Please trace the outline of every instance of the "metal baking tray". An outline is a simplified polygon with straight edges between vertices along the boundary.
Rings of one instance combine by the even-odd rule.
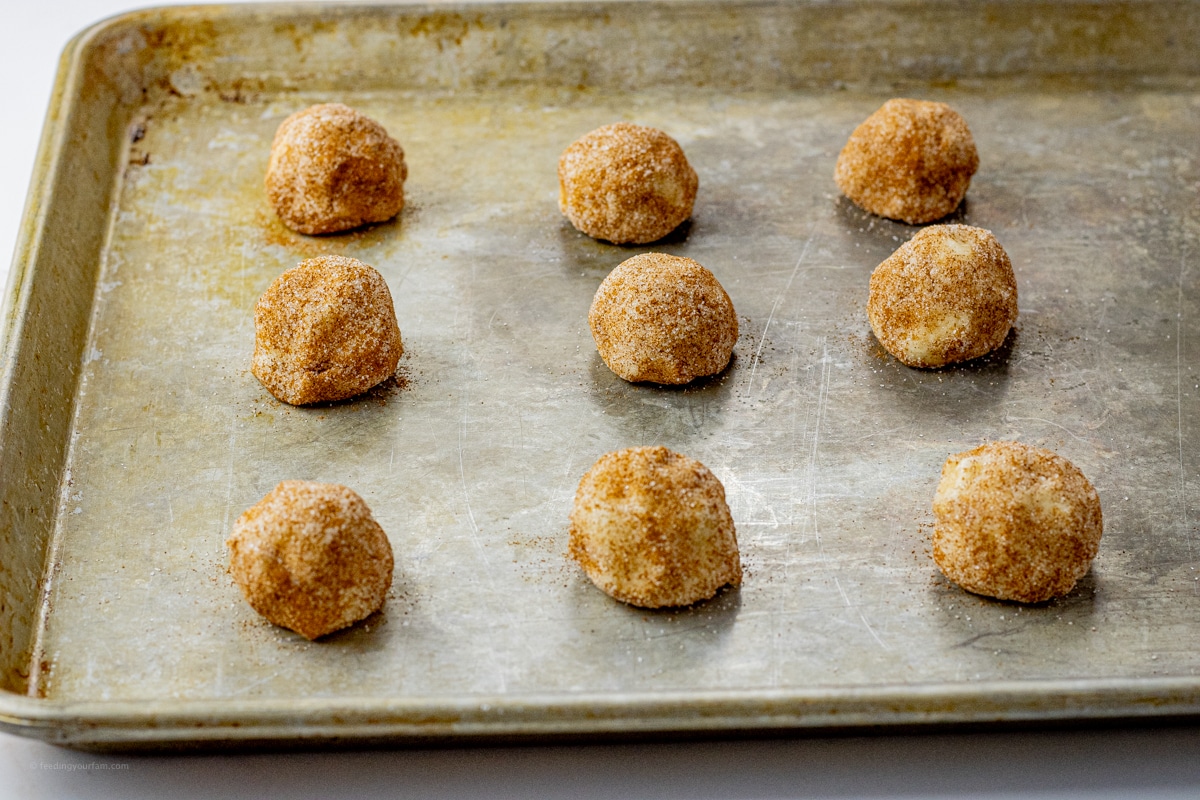
[[[146,10],[104,22],[78,36],[63,54],[5,302],[0,449],[0,722],[4,730],[78,747],[116,748],[544,738],[1188,717],[1200,712],[1200,284],[1200,4],[1185,2],[709,2],[227,6]],[[831,177],[837,153],[854,126],[892,95],[945,100],[965,115],[983,159],[957,220],[993,230],[1018,271],[1020,320],[1001,352],[962,367],[927,372],[901,367],[872,339],[864,310],[869,272],[916,229],[863,214],[839,196]],[[1093,570],[1068,597],[1028,608],[972,596],[946,583],[929,558],[930,503],[944,458],[995,437],[1048,446],[1076,463],[1099,489],[1107,527]],[[566,559],[567,516],[578,478],[603,452],[660,443],[705,462],[726,485],[746,569],[745,585],[689,609],[646,612],[609,600]],[[236,516],[286,477],[346,483],[365,497],[396,549],[396,581],[382,613],[315,644],[265,622],[250,609],[227,574],[224,541]],[[377,267],[390,283],[407,351],[396,379],[356,401],[294,409],[272,399],[249,373],[253,301],[282,270],[319,253],[349,254]],[[688,255],[712,269],[735,301],[743,334],[722,375],[681,389],[625,384],[601,364],[585,316],[598,282],[621,260],[648,249]],[[397,220],[344,235],[306,238],[284,229],[269,208],[261,186],[272,132],[287,113],[336,99],[379,119],[407,150],[407,206]],[[556,158],[579,134],[621,118],[662,128],[680,140],[701,180],[692,221],[653,248],[617,247],[579,235],[557,211]]]

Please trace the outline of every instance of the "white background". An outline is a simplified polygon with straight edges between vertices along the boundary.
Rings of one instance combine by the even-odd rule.
[[[920,734],[656,744],[414,750],[371,752],[201,756],[116,756],[79,753],[0,733],[0,798],[199,798],[235,796],[291,798],[374,797],[476,798],[949,798],[1200,798],[1200,726],[1058,732]],[[7,274],[41,126],[59,54],[71,35],[93,22],[130,8],[129,0],[0,0],[0,258],[0,277]]]

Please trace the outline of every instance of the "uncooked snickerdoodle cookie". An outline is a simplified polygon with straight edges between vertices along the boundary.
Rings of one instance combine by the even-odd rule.
[[[933,536],[933,557],[943,573],[962,588],[981,595],[1027,603],[1040,602],[1068,593],[1086,572],[1097,553],[1103,528],[1100,500],[1090,481],[1072,463],[1050,451],[1014,442],[997,441],[947,458],[933,504],[936,524]]]
[[[331,103],[309,107],[286,118],[277,129],[271,148],[265,183],[268,198],[282,221],[292,229],[304,234],[322,234],[344,231],[369,223],[385,221],[397,215],[404,205],[403,184],[408,174],[402,148],[379,123],[343,104]]]
[[[734,525],[720,481],[699,462],[661,447],[636,447],[603,455],[580,481],[570,516],[570,553],[597,587],[616,599],[637,606],[650,608],[684,606],[712,597],[723,585],[740,585],[742,573]]]
[[[601,127],[583,136],[568,147],[560,157],[558,169],[560,187],[559,204],[563,213],[578,230],[592,237],[619,244],[652,242],[666,236],[691,215],[698,188],[698,178],[677,142],[658,129],[621,122]]]
[[[844,194],[857,205],[871,213],[912,224],[921,224],[945,217],[958,207],[979,164],[978,154],[971,134],[964,119],[945,103],[893,98],[888,101],[855,129],[840,154],[835,168],[835,181]]]
[[[589,324],[601,358],[612,371],[627,381],[684,384],[698,377],[716,374],[727,366],[738,337],[738,322],[731,299],[710,271],[691,259],[649,252],[629,259],[616,267],[599,286],[589,311]]]
[[[250,605],[268,620],[312,640],[365,619],[381,607],[392,581],[393,555],[390,542],[360,496],[342,485],[293,480],[283,482],[238,518],[226,543],[231,552],[230,571]]]
[[[255,304],[255,347],[252,362],[252,372],[277,399],[295,405],[341,400],[362,393],[394,374],[403,349],[390,292],[382,276],[375,269],[352,258],[328,255],[309,259],[280,275]]]
[[[877,339],[895,357],[908,366],[932,368],[977,358],[1002,345],[1017,317],[1017,287],[1011,263],[1004,250],[988,230],[964,225],[941,225],[924,228],[877,267],[869,280],[868,318]]]

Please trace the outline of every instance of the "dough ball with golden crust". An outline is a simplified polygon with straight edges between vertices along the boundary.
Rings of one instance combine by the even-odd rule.
[[[295,405],[341,400],[362,393],[394,374],[403,349],[390,292],[383,277],[371,267],[349,257],[327,255],[306,260],[278,277],[255,304],[255,347],[252,362],[252,372],[277,399]]]
[[[637,606],[649,608],[684,606],[712,597],[724,585],[740,585],[742,573],[734,525],[720,481],[701,463],[662,447],[636,447],[603,455],[580,481],[570,516],[570,553],[597,587],[616,599]]]
[[[691,216],[698,187],[698,177],[688,162],[681,147],[672,137],[657,129],[621,122],[601,127],[585,135],[570,145],[560,157],[558,171],[560,187],[559,204],[563,213],[578,230],[592,237],[619,244],[651,242],[663,238]]]
[[[711,272],[691,259],[649,252],[629,259],[617,266],[600,285],[594,297],[587,319],[600,355],[611,370],[626,381],[684,384],[698,377],[716,374],[727,366],[738,337],[738,322],[731,299]]]
[[[226,543],[231,552],[230,571],[250,605],[271,622],[294,631],[311,640],[346,627],[369,616],[382,606],[392,581],[393,555],[390,542],[361,497],[342,485],[292,480],[283,482],[238,518]]]
[[[283,222],[295,231],[305,234],[322,234],[344,231],[369,223],[385,221],[397,215],[404,205],[403,184],[408,174],[402,148],[379,123],[345,105],[331,103],[313,106],[288,116],[278,128],[272,144],[265,182],[268,198]]]
[[[835,181],[844,194],[857,205],[871,213],[912,224],[931,222],[952,213],[959,206],[980,163],[975,144],[964,119],[945,103],[900,99],[888,101],[855,129],[840,154],[835,168]]]
[[[1053,452],[1015,442],[996,441],[946,459],[933,504],[936,524],[933,536],[933,556],[942,573],[964,589],[981,595],[1026,603],[1040,602],[1068,593],[1088,570],[1098,550],[1103,528],[1100,500],[1094,488],[1078,468]]]
[[[874,334],[885,349],[903,363],[915,367],[934,368],[979,357],[1002,345],[1017,317],[1017,287],[1011,261],[990,231],[965,225],[940,225],[924,228],[875,269],[869,283],[868,315]]]

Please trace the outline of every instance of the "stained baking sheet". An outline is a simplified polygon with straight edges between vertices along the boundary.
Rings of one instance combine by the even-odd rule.
[[[858,4],[652,4],[162,10],[125,17],[84,35],[68,53],[9,297],[4,409],[5,685],[0,718],[11,730],[82,746],[643,733],[1195,714],[1200,693],[1200,575],[1197,555],[1198,285],[1200,94],[1180,48],[1197,24],[1187,4],[987,5],[966,11],[938,2]],[[916,229],[867,215],[837,196],[832,165],[850,129],[895,94],[948,101],[969,120],[983,163],[955,220],[992,229],[1017,269],[1021,318],[1002,350],[967,366],[926,372],[899,366],[871,337],[864,309],[869,272]],[[930,503],[944,457],[996,437],[1049,447],[1077,463],[1101,493],[1106,533],[1092,571],[1068,597],[1030,608],[970,596],[941,579],[929,556]],[[567,515],[578,478],[605,451],[659,443],[703,461],[725,483],[746,570],[745,585],[689,609],[651,612],[616,603],[595,589],[566,558]],[[344,483],[362,494],[394,544],[397,576],[384,609],[363,624],[313,644],[256,616],[227,575],[224,540],[236,515],[288,477]],[[323,252],[354,256],[380,269],[392,290],[406,350],[396,379],[356,400],[305,409],[279,404],[249,374],[253,301],[284,268]],[[737,307],[742,334],[726,372],[682,389],[629,384],[609,373],[593,349],[585,314],[598,283],[621,260],[650,249],[693,257],[716,273]],[[273,130],[289,112],[336,99],[381,121],[408,154],[407,206],[397,220],[341,236],[303,237],[285,229],[267,205],[261,183]],[[619,118],[662,128],[679,140],[701,179],[692,221],[653,247],[616,247],[580,235],[557,212],[556,158],[580,134]],[[943,42],[942,25],[970,34],[970,48]]]

